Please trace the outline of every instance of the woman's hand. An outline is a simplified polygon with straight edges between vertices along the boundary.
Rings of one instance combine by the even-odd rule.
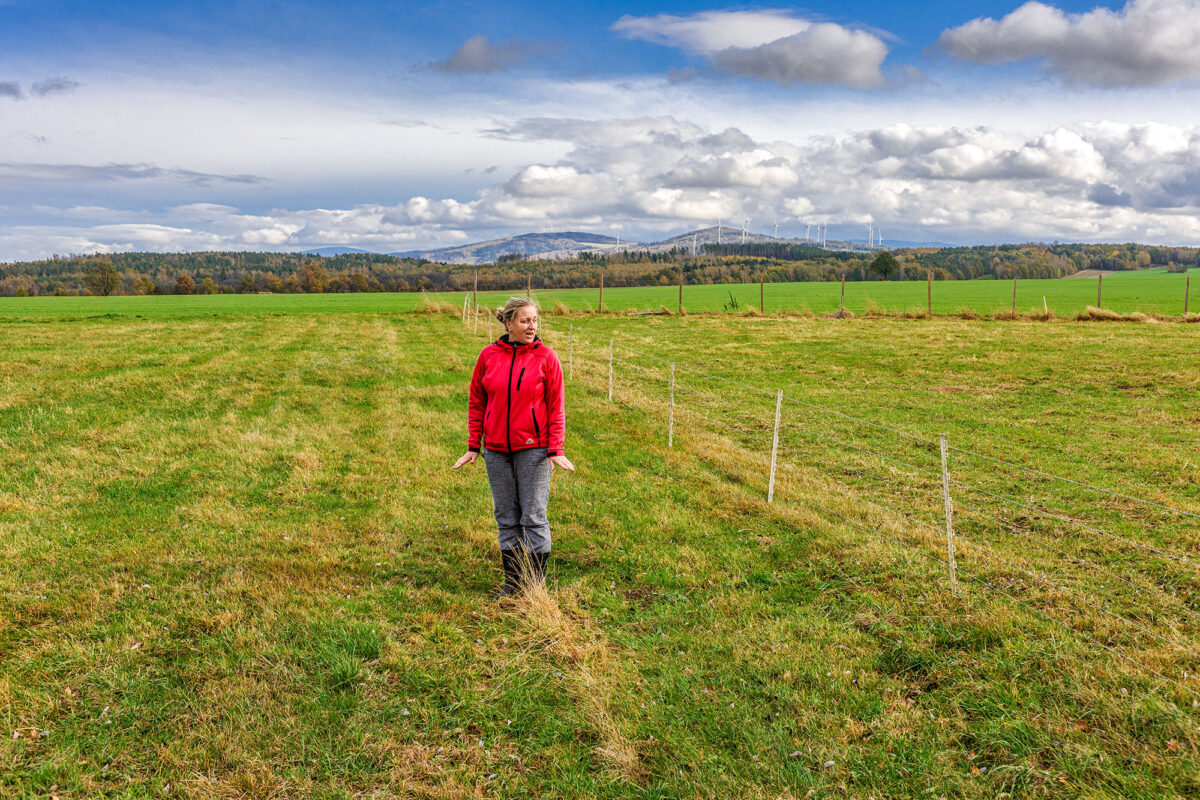
[[[552,464],[568,471],[574,471],[574,466],[566,456],[562,455],[550,456],[550,460]]]
[[[473,464],[476,460],[479,454],[479,453],[472,451],[468,451],[453,465],[452,469],[457,469],[466,464]]]

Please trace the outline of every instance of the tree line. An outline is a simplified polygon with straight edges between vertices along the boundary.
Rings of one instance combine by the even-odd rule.
[[[603,274],[607,286],[636,286],[735,283],[764,279],[771,282],[850,280],[924,280],[931,272],[937,280],[1057,278],[1083,270],[1130,270],[1164,266],[1177,272],[1200,264],[1200,248],[1170,247],[1130,244],[1030,244],[894,250],[882,261],[877,254],[777,243],[706,245],[697,255],[683,248],[654,252],[585,253],[573,260],[541,260],[509,255],[487,265],[454,265],[419,259],[359,253],[322,257],[292,253],[242,252],[160,253],[60,256],[44,260],[0,265],[1,296],[151,294],[460,291],[473,287],[477,275],[479,289],[500,290],[595,287]]]

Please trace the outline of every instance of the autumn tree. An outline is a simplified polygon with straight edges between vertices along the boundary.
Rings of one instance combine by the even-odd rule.
[[[304,264],[297,274],[297,278],[304,291],[310,293],[323,293],[329,284],[329,277],[327,271],[319,264],[311,261]]]
[[[109,258],[98,258],[91,261],[84,274],[85,285],[95,294],[108,296],[118,289],[121,283],[122,277]]]
[[[885,252],[880,252],[870,264],[870,269],[881,276],[885,280],[889,280],[891,276],[900,271],[900,263],[891,253]]]
[[[176,277],[175,288],[175,293],[182,295],[189,295],[195,292],[195,281],[188,273],[181,273]]]

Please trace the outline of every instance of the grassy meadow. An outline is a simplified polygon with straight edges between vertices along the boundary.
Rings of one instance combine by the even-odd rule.
[[[578,471],[555,477],[549,515],[556,539],[548,589],[503,607],[485,598],[500,576],[483,465],[449,471],[465,447],[466,382],[484,338],[451,314],[390,313],[405,295],[6,299],[0,312],[0,792],[3,797],[435,797],[439,798],[1190,797],[1200,789],[1200,524],[1200,498],[1199,325],[1040,323],[956,319],[548,316],[546,338],[569,368],[567,451]],[[948,434],[959,546],[959,594],[948,590],[937,434]],[[776,392],[785,393],[774,502],[766,502]],[[671,362],[677,363],[673,447],[667,447]],[[1013,461],[1078,483],[1022,472],[983,457]],[[615,402],[607,402],[610,337]]]
[[[427,300],[420,292],[316,295],[224,295],[0,298],[0,318],[55,318],[106,315],[152,318],[241,314],[396,313],[419,309]],[[1157,269],[1104,275],[1101,307],[1121,314],[1138,313],[1166,317],[1182,316],[1186,276]],[[1016,309],[1019,315],[1042,314],[1047,310],[1060,317],[1072,317],[1097,304],[1097,278],[1018,280]],[[1003,280],[942,281],[933,285],[933,315],[960,315],[964,309],[984,317],[1012,311],[1012,282]],[[854,313],[924,313],[929,303],[926,282],[847,282],[845,308]],[[763,309],[768,313],[808,311],[825,314],[840,309],[840,283],[769,283],[763,288]],[[685,286],[683,305],[689,312],[722,312],[736,299],[739,311],[760,307],[759,283]],[[609,287],[604,290],[605,311],[678,309],[679,287]],[[558,303],[573,311],[594,311],[599,307],[599,290],[593,289],[536,290],[536,297],[548,310]],[[1192,269],[1188,313],[1200,314],[1200,269]],[[428,299],[462,308],[463,292],[430,293]],[[480,292],[482,306],[502,305],[514,292]]]

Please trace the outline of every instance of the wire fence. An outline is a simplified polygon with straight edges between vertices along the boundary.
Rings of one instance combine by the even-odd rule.
[[[961,595],[963,584],[1002,598],[1162,682],[1194,709],[1200,702],[1200,513],[1160,498],[1152,500],[1028,466],[949,442],[943,433],[936,438],[800,399],[780,388],[774,390],[721,374],[721,366],[672,360],[659,345],[543,322],[541,335],[558,353],[567,379],[661,424],[664,443],[670,448],[686,448],[773,503],[823,514],[867,533],[870,541],[887,543],[919,555],[944,573],[950,592]],[[479,316],[464,305],[463,323],[480,337]]]

